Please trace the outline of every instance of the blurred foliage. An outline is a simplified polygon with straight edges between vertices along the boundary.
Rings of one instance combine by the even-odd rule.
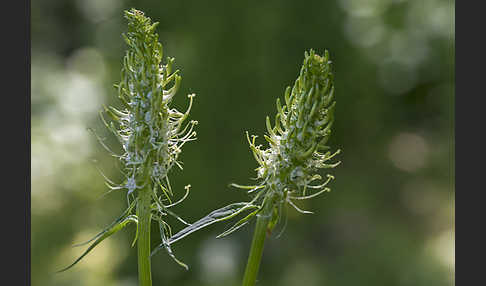
[[[93,128],[110,143],[116,141],[103,127],[97,115],[103,104],[119,105],[113,85],[120,80],[121,61],[126,47],[120,34],[127,28],[121,12],[132,7],[142,10],[160,24],[157,29],[166,55],[174,57],[184,79],[180,94],[197,93],[191,117],[199,121],[197,142],[187,146],[183,155],[184,171],[172,171],[172,186],[181,190],[188,181],[192,184],[191,196],[175,210],[189,221],[195,221],[211,210],[247,198],[242,191],[228,188],[228,182],[249,183],[256,167],[245,138],[246,129],[252,134],[263,134],[265,115],[274,116],[275,100],[296,77],[305,51],[312,48],[321,53],[328,48],[334,63],[337,102],[333,136],[328,144],[342,149],[341,164],[334,172],[333,191],[301,206],[315,211],[315,215],[303,215],[289,209],[289,224],[281,238],[267,240],[259,281],[260,285],[454,285],[454,2],[443,0],[416,1],[411,0],[263,1],[189,1],[48,0],[31,2],[32,122],[32,285],[137,285],[136,249],[129,246],[136,230],[129,227],[101,244],[74,268],[61,274],[53,273],[74,260],[84,249],[71,246],[87,239],[113,220],[126,205],[125,193],[108,193],[97,167],[116,182],[123,179],[113,159],[86,129]],[[153,257],[153,285],[239,285],[250,245],[252,227],[248,226],[228,238],[214,239],[227,225],[215,225],[174,244],[174,250],[191,268],[187,272],[162,253]],[[185,96],[175,99],[174,106],[186,107]]]

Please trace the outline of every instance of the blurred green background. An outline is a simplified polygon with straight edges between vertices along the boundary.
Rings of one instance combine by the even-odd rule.
[[[112,85],[118,81],[125,48],[121,35],[127,27],[121,12],[132,7],[145,11],[146,15],[159,22],[158,31],[166,56],[174,57],[183,77],[182,87],[173,104],[182,111],[187,105],[186,93],[197,93],[191,118],[199,121],[197,141],[187,144],[181,156],[185,171],[172,170],[172,185],[181,195],[186,184],[192,184],[190,197],[175,210],[189,221],[194,221],[212,210],[247,198],[243,191],[227,188],[229,182],[249,183],[256,165],[245,139],[244,131],[262,136],[265,131],[264,116],[276,114],[275,101],[296,78],[306,49],[314,48],[320,53],[328,49],[334,62],[337,106],[334,132],[330,143],[334,150],[342,148],[341,165],[331,172],[336,176],[331,192],[300,206],[315,211],[315,215],[301,215],[290,209],[287,229],[280,238],[267,240],[258,285],[401,285],[454,285],[454,2],[443,0],[412,0],[262,1],[191,1],[45,0],[31,2],[32,202],[32,285],[137,285],[136,249],[129,246],[136,230],[130,226],[103,242],[73,269],[55,276],[53,272],[71,263],[84,249],[70,246],[88,239],[117,217],[126,205],[125,192],[102,195],[107,191],[97,167],[116,182],[122,179],[114,158],[110,157],[86,129],[93,128],[112,146],[118,146],[97,118],[103,104],[119,105]],[[240,285],[250,245],[253,224],[224,239],[214,238],[229,225],[217,224],[176,243],[173,251],[191,267],[188,273],[162,252],[153,258],[153,285]],[[152,235],[154,245],[158,243],[157,235]]]

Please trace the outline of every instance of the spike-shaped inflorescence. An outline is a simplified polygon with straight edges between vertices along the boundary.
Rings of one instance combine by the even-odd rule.
[[[117,86],[119,98],[125,108],[121,111],[111,107],[105,108],[106,112],[117,125],[105,123],[108,128],[116,135],[122,145],[124,152],[120,157],[122,161],[127,179],[123,186],[130,194],[135,190],[147,187],[154,191],[153,197],[156,202],[170,201],[173,194],[167,175],[174,164],[183,169],[178,158],[184,144],[189,141],[195,140],[196,133],[193,128],[197,121],[191,121],[184,126],[192,105],[194,94],[189,95],[190,102],[186,112],[182,113],[170,107],[171,102],[180,85],[181,78],[178,74],[179,70],[172,72],[174,58],[168,58],[166,64],[162,65],[162,47],[154,30],[158,23],[151,24],[150,19],[144,16],[142,12],[133,9],[125,13],[129,28],[124,37],[129,49],[124,59],[121,75],[122,81]],[[161,190],[161,196],[156,192]]]
[[[235,187],[246,189],[256,194],[252,203],[261,202],[260,206],[263,210],[263,204],[275,204],[271,207],[279,207],[284,203],[288,203],[301,213],[309,213],[298,208],[293,201],[308,199],[330,190],[326,185],[335,177],[328,174],[324,182],[316,185],[310,183],[322,179],[317,170],[323,168],[333,168],[341,162],[330,163],[331,159],[341,151],[332,152],[326,150],[330,149],[326,144],[330,136],[334,117],[334,93],[333,74],[331,68],[331,63],[327,50],[322,57],[311,50],[305,57],[300,73],[293,87],[287,87],[284,98],[284,105],[277,99],[276,104],[278,112],[275,117],[275,124],[272,128],[269,116],[265,119],[268,135],[263,136],[269,144],[269,148],[265,149],[255,143],[257,136],[247,137],[252,152],[259,165],[257,169],[257,179],[261,182],[254,186],[243,186],[231,184]],[[280,216],[280,211],[275,209],[274,213]]]
[[[189,106],[185,112],[181,112],[171,107],[171,103],[179,88],[181,81],[178,70],[173,71],[174,58],[167,58],[166,63],[162,63],[163,51],[155,29],[158,23],[154,23],[140,11],[133,9],[124,12],[128,23],[128,32],[123,35],[128,48],[124,57],[120,83],[114,86],[118,92],[118,97],[123,107],[119,109],[111,106],[104,108],[105,113],[112,121],[106,121],[104,114],[100,113],[103,122],[119,141],[124,154],[117,155],[98,138],[104,147],[120,160],[125,179],[120,185],[106,178],[106,183],[111,190],[126,190],[129,207],[120,218],[93,239],[97,245],[113,229],[119,230],[122,222],[124,227],[129,221],[137,222],[137,243],[141,244],[142,231],[149,231],[145,243],[150,243],[150,222],[155,219],[160,225],[161,247],[166,249],[171,257],[183,266],[188,267],[176,259],[171,250],[168,242],[172,234],[170,225],[164,220],[164,216],[170,215],[187,225],[185,221],[174,213],[169,208],[178,204],[187,197],[191,185],[185,186],[185,194],[177,201],[173,201],[173,191],[168,176],[169,171],[175,165],[182,169],[182,165],[178,158],[184,143],[195,140],[196,132],[192,130],[198,121],[187,121],[195,94],[189,94]],[[147,260],[150,256],[150,245],[149,244],[147,254]],[[83,256],[93,248],[91,246]]]
[[[284,103],[278,98],[276,102],[277,111],[274,127],[270,121],[270,117],[266,118],[267,133],[264,137],[270,146],[265,149],[256,143],[257,136],[250,136],[246,134],[252,152],[259,165],[256,170],[258,183],[250,186],[230,184],[234,187],[247,190],[253,197],[250,202],[233,204],[217,210],[171,237],[170,242],[174,242],[202,228],[214,223],[232,218],[245,211],[252,211],[230,228],[217,237],[223,237],[244,226],[256,215],[268,217],[266,225],[267,231],[271,231],[281,219],[283,208],[289,205],[302,213],[312,213],[301,209],[295,204],[296,200],[310,199],[330,190],[327,185],[334,177],[328,173],[322,183],[315,183],[322,179],[317,170],[336,167],[340,162],[332,163],[331,158],[340,153],[340,149],[333,153],[326,144],[331,134],[331,129],[334,118],[334,90],[333,75],[328,51],[321,57],[312,50],[306,52],[302,67],[293,87],[289,87],[285,90]]]

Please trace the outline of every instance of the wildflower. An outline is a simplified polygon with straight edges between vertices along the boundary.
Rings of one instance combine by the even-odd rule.
[[[312,50],[306,53],[300,73],[291,89],[290,85],[285,91],[283,106],[279,97],[276,102],[277,112],[273,128],[268,115],[266,119],[267,134],[263,136],[269,146],[265,148],[256,142],[257,136],[246,135],[252,153],[259,166],[256,168],[258,184],[248,185],[231,184],[231,186],[246,190],[253,197],[249,202],[235,203],[214,211],[172,237],[169,243],[173,243],[195,231],[214,223],[230,219],[246,211],[252,211],[230,228],[217,237],[223,237],[246,225],[252,217],[257,216],[267,217],[266,227],[270,233],[275,226],[280,221],[283,207],[290,206],[305,214],[312,212],[300,209],[294,201],[310,199],[330,190],[327,184],[335,178],[328,173],[325,179],[318,173],[319,169],[327,169],[336,167],[340,162],[331,163],[331,159],[341,151],[329,152],[330,147],[326,145],[331,135],[331,129],[334,119],[334,111],[335,105],[333,75],[327,50],[321,57]]]
[[[171,250],[168,241],[172,234],[170,225],[164,221],[164,216],[171,215],[186,225],[190,225],[169,209],[183,201],[188,196],[190,185],[185,187],[185,193],[182,198],[175,202],[173,200],[173,192],[168,175],[173,166],[183,169],[179,156],[185,143],[196,140],[196,133],[193,129],[198,122],[194,120],[187,122],[195,94],[188,95],[189,105],[185,112],[180,112],[170,105],[178,90],[182,79],[178,70],[173,71],[174,58],[168,57],[165,64],[162,63],[163,53],[162,45],[158,42],[158,36],[155,32],[158,23],[154,23],[140,11],[133,9],[125,12],[125,17],[128,21],[128,32],[122,35],[129,48],[123,60],[120,83],[114,86],[118,92],[118,97],[123,107],[119,109],[111,106],[103,108],[106,114],[111,120],[109,124],[101,112],[101,118],[106,127],[115,135],[122,147],[124,154],[116,154],[98,138],[102,145],[120,161],[126,180],[118,185],[105,177],[107,186],[112,190],[126,190],[129,208],[116,221],[88,242],[95,240],[92,246],[74,263],[65,270],[73,266],[99,242],[122,228],[129,222],[136,222],[137,232],[134,242],[139,238],[139,260],[150,260],[150,224],[153,219],[159,223],[162,245],[179,264],[187,268],[185,264],[176,259]],[[143,275],[146,279],[150,278],[150,261],[148,261],[148,275]],[[136,214],[132,213],[136,208]]]

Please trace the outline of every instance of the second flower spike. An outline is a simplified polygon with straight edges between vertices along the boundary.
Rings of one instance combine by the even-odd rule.
[[[312,50],[306,52],[300,72],[292,87],[287,87],[283,102],[278,98],[276,102],[277,111],[273,126],[269,116],[266,119],[267,134],[263,135],[268,144],[267,149],[256,143],[257,136],[246,136],[254,157],[258,164],[257,173],[258,184],[248,185],[231,184],[231,186],[246,190],[252,198],[249,202],[235,203],[214,211],[200,220],[182,230],[171,238],[170,243],[173,243],[195,231],[217,222],[225,221],[245,212],[248,213],[229,229],[222,233],[217,237],[223,237],[246,225],[253,217],[257,216],[265,219],[264,227],[269,234],[282,218],[282,213],[287,206],[291,206],[301,213],[312,213],[298,207],[295,201],[310,199],[330,190],[327,186],[334,177],[327,173],[324,179],[318,172],[319,169],[327,169],[336,167],[340,162],[332,162],[333,157],[340,153],[339,149],[334,152],[329,151],[330,147],[326,145],[331,134],[331,129],[334,119],[334,76],[330,59],[327,51],[321,57]]]

